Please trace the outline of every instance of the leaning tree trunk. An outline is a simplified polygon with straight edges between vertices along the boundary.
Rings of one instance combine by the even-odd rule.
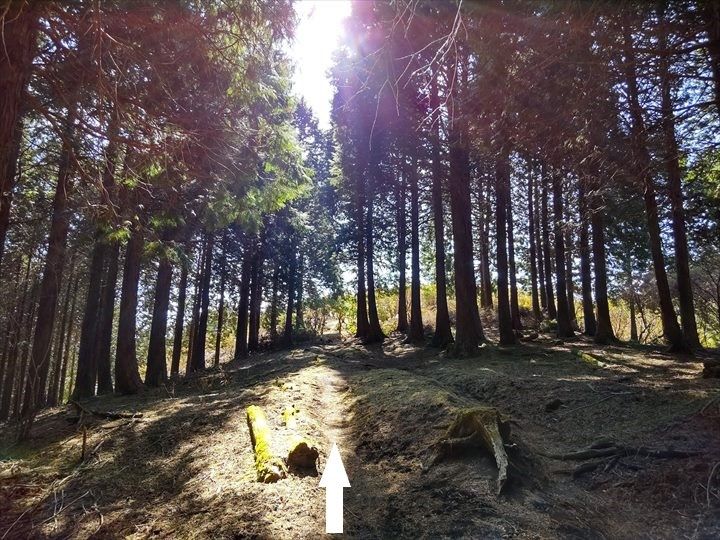
[[[399,174],[396,192],[396,225],[398,241],[398,267],[399,273],[398,296],[398,320],[396,331],[403,333],[407,333],[409,326],[408,322],[407,303],[406,254],[406,211],[404,178]]]
[[[411,316],[410,325],[408,333],[408,340],[413,343],[420,343],[424,338],[421,304],[420,261],[419,220],[419,197],[418,176],[415,162],[413,162],[409,173],[411,197]]]
[[[665,162],[668,178],[668,192],[672,210],[672,223],[680,314],[683,334],[689,345],[694,348],[700,348],[700,343],[697,327],[691,279],[689,265],[689,255],[682,190],[682,173],[680,165],[678,145],[676,137],[675,120],[672,103],[669,58],[669,54],[662,54],[659,65],[660,69],[661,103],[662,124],[664,136]],[[663,50],[667,48],[667,38],[662,34],[659,48]]]
[[[12,1],[6,2],[0,10],[0,21],[2,37],[2,51],[0,55],[0,266],[2,262],[6,234],[8,229],[13,188],[16,175],[16,166],[21,142],[22,124],[22,105],[26,86],[30,76],[37,47],[37,29],[43,3]]]
[[[173,345],[170,374],[172,378],[179,375],[179,370],[182,353],[182,347],[185,318],[185,308],[187,292],[188,269],[189,265],[187,261],[182,261],[180,280],[178,287],[178,298],[173,341]]]
[[[641,181],[645,206],[650,248],[659,300],[663,332],[673,352],[683,352],[688,350],[689,346],[678,323],[674,308],[665,266],[655,189],[652,176],[651,159],[647,145],[643,113],[639,100],[635,62],[635,53],[630,29],[626,24],[623,28],[625,44],[626,62],[626,79],[630,117],[632,121],[630,136],[636,174]]]
[[[58,293],[61,285],[66,252],[66,244],[69,226],[68,195],[70,190],[73,171],[72,162],[72,142],[76,113],[75,104],[71,104],[65,122],[63,139],[58,170],[58,178],[53,202],[52,215],[43,275],[40,287],[37,314],[37,322],[32,343],[32,352],[26,384],[25,397],[22,409],[22,423],[19,434],[21,439],[27,436],[37,411],[42,405],[40,398],[45,387],[50,359],[51,341],[56,313]]]
[[[141,230],[134,230],[131,235],[126,248],[117,336],[115,370],[115,377],[116,391],[122,394],[132,394],[138,392],[142,386],[142,382],[138,368],[136,345],[136,338],[137,332],[136,321],[138,298],[138,288],[140,277],[142,256],[144,241]]]
[[[558,315],[554,299],[552,277],[553,274],[551,260],[548,209],[548,196],[547,189],[548,179],[544,163],[542,167],[541,184],[541,211],[542,233],[542,247],[544,271],[545,283],[545,294],[549,319],[556,319]]]
[[[167,254],[163,253],[160,258],[156,280],[156,284],[147,360],[147,367],[145,377],[145,385],[156,387],[167,380],[166,340],[167,328],[167,320],[172,280],[172,266]]]
[[[579,247],[583,313],[584,334],[588,336],[595,336],[597,329],[597,323],[595,316],[593,304],[592,291],[591,258],[589,242],[589,219],[585,189],[585,180],[581,179],[579,185],[578,199],[579,203],[580,215]]]
[[[431,155],[432,163],[431,167],[432,181],[432,205],[434,232],[435,250],[436,311],[435,332],[431,344],[436,347],[447,347],[453,340],[448,310],[447,297],[445,239],[442,167],[440,152],[439,127],[439,105],[436,76],[431,79],[431,98],[433,105],[433,125]]]
[[[562,182],[559,173],[555,172],[552,176],[553,197],[554,230],[557,304],[557,334],[559,338],[570,337],[574,335],[571,322],[568,303],[565,266],[565,249],[563,229],[564,225],[563,218]]]
[[[114,241],[109,244],[107,256],[108,265],[101,291],[102,300],[100,310],[100,318],[98,332],[97,355],[97,391],[99,395],[109,394],[113,392],[111,353],[112,345],[113,323],[115,310],[116,290],[119,265],[120,247],[118,242]]]
[[[498,327],[501,345],[511,345],[517,342],[513,327],[508,289],[508,270],[507,233],[506,229],[508,220],[507,211],[509,204],[509,193],[510,171],[509,155],[510,149],[508,143],[504,143],[501,148],[495,164],[496,192],[496,234],[498,298]]]

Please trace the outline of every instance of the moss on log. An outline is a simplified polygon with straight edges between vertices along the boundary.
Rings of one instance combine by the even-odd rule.
[[[597,368],[601,367],[600,362],[594,355],[585,352],[580,350],[574,349],[573,352],[578,358],[593,368]]]
[[[265,483],[270,483],[275,482],[287,476],[287,472],[286,467],[282,459],[273,454],[271,443],[271,431],[264,413],[260,407],[252,405],[247,408],[247,421],[255,454],[255,465],[258,481]]]
[[[505,439],[510,437],[509,423],[504,420],[496,409],[491,407],[477,407],[459,411],[455,419],[448,428],[445,438],[439,442],[430,464],[431,466],[446,458],[451,457],[459,451],[469,448],[482,447],[494,457],[498,469],[497,486],[497,494],[501,492],[507,479],[508,458],[504,448]]]

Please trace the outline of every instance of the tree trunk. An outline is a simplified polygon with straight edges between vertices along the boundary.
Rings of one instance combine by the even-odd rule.
[[[591,199],[591,213],[592,243],[594,267],[597,325],[594,342],[600,344],[605,344],[616,341],[610,318],[609,303],[607,293],[607,273],[606,260],[605,237],[603,218],[603,206],[600,193],[594,193]]]
[[[101,290],[102,301],[101,301],[97,348],[97,395],[111,394],[113,391],[111,351],[112,347],[113,323],[115,310],[116,290],[119,265],[120,247],[118,242],[114,241],[109,244],[106,258],[108,262],[104,281]]]
[[[59,404],[64,404],[64,399],[66,394],[65,389],[65,385],[68,366],[71,361],[71,352],[73,345],[73,336],[75,327],[76,315],[76,303],[78,294],[79,276],[77,276],[73,290],[72,301],[70,309],[70,313],[67,330],[67,335],[65,341],[65,350],[63,354],[62,365],[57,400]]]
[[[185,318],[185,308],[187,292],[188,269],[189,265],[187,261],[182,261],[180,280],[178,287],[178,300],[175,323],[173,343],[173,347],[170,373],[172,377],[177,377],[179,373],[180,360],[182,355],[182,347]]]
[[[479,219],[480,251],[479,255],[480,287],[480,307],[488,309],[493,309],[492,280],[490,269],[490,241],[489,237],[491,216],[490,214],[491,198],[491,186],[488,175],[486,182],[481,175],[478,179],[478,197],[480,202],[479,215]]]
[[[19,434],[21,440],[28,435],[37,410],[42,406],[40,398],[45,385],[50,361],[50,349],[56,313],[58,292],[61,285],[66,252],[66,244],[69,226],[68,195],[70,191],[73,171],[71,160],[73,149],[71,143],[76,115],[74,102],[70,107],[65,121],[64,134],[58,169],[58,177],[53,204],[52,215],[43,275],[40,287],[37,314],[37,322],[33,339],[31,356],[22,411],[22,424]]]
[[[44,6],[41,2],[4,2],[1,15],[2,51],[0,55],[0,267],[1,267],[6,235],[9,223],[11,200],[16,174],[16,166],[21,142],[22,124],[22,107],[25,90],[32,68],[37,46],[37,32],[40,13]]]
[[[545,164],[542,165],[541,186],[541,199],[542,243],[543,259],[545,279],[545,293],[547,304],[548,315],[550,319],[557,319],[557,313],[554,296],[552,278],[553,273],[551,259],[548,208],[548,196],[547,189],[548,179]]]
[[[295,302],[295,309],[296,313],[295,328],[296,331],[300,329],[304,328],[303,305],[303,295],[304,291],[303,287],[304,279],[304,272],[305,266],[303,254],[298,251],[298,259],[296,277],[296,290],[297,290]]]
[[[193,355],[191,361],[191,371],[195,371],[204,370],[206,366],[205,362],[207,335],[207,331],[209,312],[209,300],[212,270],[212,262],[214,246],[214,237],[212,233],[206,233],[207,237],[200,283],[200,300],[197,329],[195,335],[195,340],[193,346]]]
[[[535,239],[536,235],[533,197],[534,193],[534,180],[533,171],[530,169],[528,179],[528,213],[529,239],[530,275],[531,287],[532,309],[535,320],[540,322],[542,315],[538,287],[538,280],[536,245]]]
[[[563,229],[565,225],[563,221],[563,209],[562,186],[560,174],[556,172],[552,174],[553,196],[554,232],[557,302],[557,334],[559,338],[572,337],[574,334],[571,323],[567,293],[565,262],[565,250]]]
[[[512,323],[513,329],[518,332],[522,331],[522,325],[519,307],[516,266],[515,257],[514,228],[512,209],[512,199],[509,188],[506,193],[507,211],[507,231],[508,253],[508,263],[510,287],[510,303]]]
[[[293,325],[292,318],[294,309],[295,293],[295,286],[297,258],[296,254],[294,253],[289,256],[290,258],[287,277],[288,292],[287,305],[283,337],[283,344],[288,347],[292,346],[293,340]]]
[[[688,351],[690,347],[684,336],[676,317],[666,271],[662,245],[657,203],[651,168],[651,160],[646,141],[646,130],[638,94],[634,47],[629,26],[623,25],[626,59],[626,82],[628,89],[628,104],[632,123],[630,131],[631,145],[633,153],[635,171],[642,184],[650,247],[659,299],[663,332],[670,345],[671,351],[676,352]]]
[[[234,361],[238,361],[248,356],[248,322],[249,300],[252,259],[252,249],[249,241],[245,242],[241,267],[241,273],[239,295]]]
[[[431,167],[432,181],[432,205],[434,232],[435,250],[436,311],[435,332],[431,344],[436,347],[446,348],[453,341],[447,301],[447,283],[446,272],[445,235],[443,197],[443,180],[442,165],[440,153],[439,122],[439,103],[437,85],[437,77],[433,76],[431,80],[431,96],[433,112],[433,123],[431,155],[432,163]]]
[[[476,354],[479,344],[485,340],[477,306],[477,292],[474,271],[471,217],[470,182],[469,159],[466,136],[458,126],[450,129],[450,195],[454,251],[455,292],[456,300],[456,326],[455,353],[460,356]]]
[[[584,334],[588,336],[595,336],[597,329],[597,323],[595,317],[593,304],[592,291],[591,259],[589,241],[589,220],[585,190],[585,180],[581,178],[579,186],[578,198],[580,213],[579,247],[583,313]]]
[[[74,274],[75,256],[72,256],[71,268],[68,274],[69,279],[65,290],[64,299],[62,303],[61,315],[61,319],[56,338],[56,346],[53,365],[50,382],[45,402],[47,406],[51,407],[57,405],[57,396],[64,349],[65,346],[66,332],[71,301],[71,296],[75,294],[79,278],[71,279]]]
[[[279,293],[279,270],[277,261],[273,261],[273,271],[271,283],[271,287],[270,320],[270,330],[269,328],[270,339],[272,343],[277,343],[278,334],[277,330],[279,315],[278,311]]]
[[[249,325],[248,350],[252,352],[258,350],[259,346],[260,321],[262,297],[262,281],[263,277],[262,268],[264,262],[262,254],[262,240],[255,254],[251,271],[251,275],[252,281],[251,285],[250,302]]]
[[[131,235],[126,248],[122,285],[116,348],[115,377],[116,391],[122,394],[132,394],[138,392],[142,386],[142,382],[138,368],[136,348],[136,320],[138,297],[138,287],[141,269],[141,261],[144,243],[142,232],[138,230],[134,230]]]
[[[219,367],[220,363],[220,358],[224,320],[225,302],[226,272],[226,262],[225,262],[227,247],[227,229],[223,234],[221,245],[221,256],[219,272],[220,276],[219,293],[220,298],[219,302],[215,344],[214,367]]]
[[[573,276],[573,265],[572,246],[573,244],[572,231],[570,227],[570,217],[567,206],[567,201],[565,201],[564,208],[566,219],[564,229],[565,257],[566,281],[566,289],[569,315],[571,327],[574,331],[579,330],[575,306]]]
[[[193,289],[191,315],[190,324],[188,330],[188,347],[186,360],[185,375],[189,374],[192,370],[192,364],[193,352],[196,341],[196,337],[200,306],[200,291],[202,279],[202,273],[204,265],[206,244],[204,241],[197,257],[196,266],[195,277],[193,281]]]
[[[356,337],[365,340],[370,336],[370,327],[367,304],[367,295],[365,275],[365,230],[363,186],[359,175],[356,181],[355,192],[355,223],[357,238],[357,298],[356,321]]]
[[[375,343],[382,342],[385,337],[380,325],[376,302],[374,272],[374,241],[373,218],[373,201],[371,196],[367,205],[367,214],[365,226],[367,255],[366,257],[367,271],[367,295],[368,309],[369,333],[365,340],[365,343]]]
[[[678,290],[678,295],[682,328],[685,340],[692,348],[700,348],[700,343],[697,327],[691,279],[689,267],[689,255],[682,190],[682,173],[680,165],[678,145],[676,137],[675,120],[671,93],[672,85],[670,78],[670,62],[669,55],[665,53],[661,57],[659,64],[661,95],[661,105],[662,123],[664,138],[665,162],[668,178],[668,190],[672,211],[672,223]],[[668,45],[664,32],[660,39],[659,49],[664,51]],[[664,19],[664,11],[659,18]]]
[[[508,142],[503,142],[496,160],[495,169],[496,186],[495,190],[496,198],[496,239],[497,277],[498,291],[497,295],[498,315],[498,327],[501,345],[511,345],[517,342],[514,331],[508,289],[508,274],[507,231],[509,199],[510,166],[509,159],[510,148]]]
[[[715,103],[719,113],[720,111],[720,7],[716,2],[709,1],[699,3],[704,6],[703,13],[705,20],[705,27],[708,37],[706,47],[708,52],[714,87]]]
[[[102,284],[103,271],[108,250],[108,246],[102,226],[98,224],[96,228],[88,279],[88,286],[85,309],[81,329],[77,373],[73,399],[79,400],[91,397],[95,395],[98,370],[97,358],[100,322],[101,318]],[[105,159],[100,200],[100,204],[110,205],[109,194],[113,188],[118,145],[117,138],[119,131],[119,119],[113,110],[107,129],[108,144],[105,153]]]
[[[167,380],[166,338],[167,330],[167,321],[172,280],[172,264],[164,252],[160,258],[157,275],[154,302],[148,349],[147,366],[144,383],[148,386],[156,387]]]
[[[20,368],[17,374],[16,389],[13,406],[14,416],[19,417],[22,413],[21,408],[23,404],[23,397],[27,395],[28,369],[28,365],[30,358],[31,348],[30,344],[33,334],[33,328],[36,327],[36,318],[38,303],[39,303],[38,294],[40,283],[36,278],[32,284],[28,316],[25,320],[20,338],[20,345],[18,353],[20,362]],[[27,435],[29,426],[27,422],[21,422],[20,439]]]
[[[417,162],[412,162],[409,173],[411,197],[411,314],[410,325],[408,333],[408,341],[412,343],[418,343],[423,341],[424,337],[421,304],[420,260],[419,221],[419,193],[417,169]]]
[[[536,183],[534,190],[534,215],[535,221],[534,226],[537,263],[539,286],[540,305],[543,312],[549,312],[547,297],[546,284],[544,266],[544,259],[543,244],[541,238],[541,207],[540,203],[541,193]],[[540,182],[542,184],[545,178],[541,177]]]
[[[30,272],[32,261],[31,255],[28,260],[24,278],[22,282],[22,292],[19,297],[10,325],[9,344],[7,355],[7,364],[5,367],[5,376],[3,381],[2,396],[0,400],[0,421],[4,421],[9,418],[11,410],[13,391],[15,384],[17,366],[17,362],[19,354],[19,344],[21,340],[26,317],[30,309],[30,304],[33,300],[30,291]],[[27,298],[30,293],[30,299]]]
[[[400,174],[398,180],[396,206],[396,224],[398,240],[398,266],[399,274],[398,297],[398,322],[396,330],[402,333],[407,333],[409,326],[408,322],[407,303],[406,260],[406,212],[405,189],[405,178]]]

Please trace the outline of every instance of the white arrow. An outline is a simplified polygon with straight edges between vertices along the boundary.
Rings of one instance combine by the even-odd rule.
[[[343,488],[351,486],[343,465],[339,450],[334,442],[320,481],[320,487],[326,488],[326,534],[343,533]]]

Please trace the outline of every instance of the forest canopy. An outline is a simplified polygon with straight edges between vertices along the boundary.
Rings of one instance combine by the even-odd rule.
[[[563,340],[583,334],[601,345],[621,341],[668,345],[672,352],[687,353],[717,347],[720,339],[720,158],[717,135],[720,110],[720,14],[714,3],[666,0],[654,2],[472,2],[378,1],[354,2],[329,74],[334,93],[327,127],[292,86],[293,65],[287,53],[298,21],[291,1],[127,2],[31,2],[7,0],[2,3],[3,53],[0,57],[0,290],[0,420],[17,419],[26,435],[37,411],[68,400],[115,392],[127,394],[225,362],[242,362],[252,353],[334,334],[377,344],[393,331],[459,356],[476,356],[487,341],[510,346],[541,330]]]

